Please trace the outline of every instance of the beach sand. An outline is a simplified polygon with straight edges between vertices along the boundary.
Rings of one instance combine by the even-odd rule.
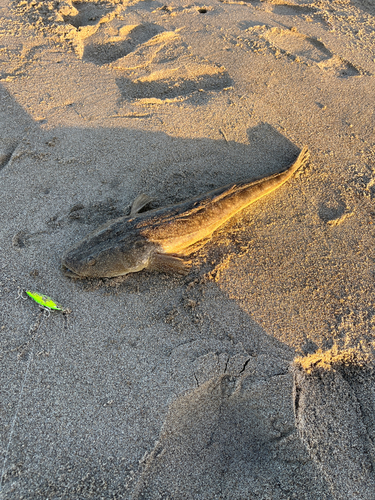
[[[375,6],[371,0],[209,1],[105,1],[1,0],[0,5],[0,461],[0,499],[281,499],[375,499],[375,386],[374,365],[375,301],[375,134]],[[185,277],[143,271],[124,278],[72,281],[61,273],[61,257],[66,250],[101,223],[128,214],[131,203],[141,192],[152,196],[152,208],[176,203],[226,184],[266,176],[287,168],[305,144],[312,154],[308,165],[285,185],[230,219],[194,257],[191,272]],[[45,293],[72,312],[43,314],[35,302],[17,297],[22,288]]]

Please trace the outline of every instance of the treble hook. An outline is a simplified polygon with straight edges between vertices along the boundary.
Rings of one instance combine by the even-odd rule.
[[[15,300],[16,301],[20,299],[26,300],[27,298],[27,296],[24,297],[22,294],[26,291],[20,287],[18,287],[18,294]]]
[[[44,311],[44,317],[47,318],[50,316],[51,312],[51,310],[50,309],[46,307],[40,306],[40,309]]]

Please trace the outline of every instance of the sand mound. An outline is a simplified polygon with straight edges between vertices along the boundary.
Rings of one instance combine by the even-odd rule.
[[[339,351],[336,347],[325,352],[320,351],[304,358],[297,358],[295,362],[294,387],[294,399],[296,422],[298,431],[310,454],[321,470],[335,498],[340,499],[370,499],[374,498],[375,484],[374,466],[375,460],[375,409],[374,400],[375,382],[374,359],[370,351],[365,352],[354,348]]]

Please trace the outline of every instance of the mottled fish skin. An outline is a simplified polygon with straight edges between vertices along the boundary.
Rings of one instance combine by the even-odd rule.
[[[295,161],[287,170],[256,181],[227,185],[179,204],[138,214],[133,209],[130,217],[123,217],[109,221],[88,235],[65,254],[62,260],[64,272],[67,276],[78,278],[114,277],[136,272],[144,269],[181,272],[186,271],[186,262],[184,258],[205,244],[215,230],[238,212],[257,200],[273,191],[290,179],[295,172],[306,163],[309,157],[309,149],[305,146]]]

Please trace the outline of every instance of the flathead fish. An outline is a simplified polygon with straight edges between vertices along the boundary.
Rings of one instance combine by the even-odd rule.
[[[144,269],[184,273],[189,265],[187,257],[208,242],[213,232],[234,215],[252,203],[283,185],[308,160],[309,152],[305,145],[295,161],[287,170],[258,180],[227,185],[204,194],[175,205],[139,213],[139,211],[149,200],[147,196],[141,194],[133,204],[130,216],[121,217],[110,221],[89,234],[66,253],[62,260],[64,273],[69,277],[80,278],[114,277],[136,272]]]

